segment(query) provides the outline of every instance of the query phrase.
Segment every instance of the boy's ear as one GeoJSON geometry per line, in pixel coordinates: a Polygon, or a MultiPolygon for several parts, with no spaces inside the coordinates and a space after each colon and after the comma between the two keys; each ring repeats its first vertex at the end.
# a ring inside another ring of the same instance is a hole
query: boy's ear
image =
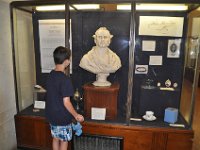
{"type": "Polygon", "coordinates": [[[69,65],[70,63],[70,59],[67,59],[64,61],[65,65],[69,65]]]}

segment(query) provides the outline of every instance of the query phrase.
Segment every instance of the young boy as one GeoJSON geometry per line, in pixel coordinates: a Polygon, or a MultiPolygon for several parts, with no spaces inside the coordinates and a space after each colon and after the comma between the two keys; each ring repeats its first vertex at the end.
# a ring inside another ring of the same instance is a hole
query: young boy
{"type": "Polygon", "coordinates": [[[55,49],[53,53],[54,60],[55,64],[55,69],[51,71],[47,80],[46,88],[47,90],[46,111],[46,117],[50,124],[51,129],[51,133],[53,138],[52,144],[53,150],[67,150],[68,144],[68,140],[69,142],[72,138],[72,129],[71,125],[73,116],[78,122],[80,122],[84,121],[84,117],[76,112],[73,106],[70,101],[70,96],[73,96],[73,88],[70,79],[64,73],[65,68],[70,64],[70,59],[71,51],[68,49],[64,47],[60,46],[55,49]]]}

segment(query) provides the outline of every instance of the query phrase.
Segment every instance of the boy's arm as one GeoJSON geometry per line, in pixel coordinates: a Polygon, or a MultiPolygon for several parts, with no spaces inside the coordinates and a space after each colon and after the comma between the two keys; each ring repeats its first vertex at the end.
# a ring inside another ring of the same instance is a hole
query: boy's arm
{"type": "Polygon", "coordinates": [[[70,98],[71,97],[65,97],[64,99],[63,97],[63,102],[65,107],[72,115],[76,120],[80,122],[84,121],[84,117],[76,112],[76,111],[71,103],[70,98]]]}

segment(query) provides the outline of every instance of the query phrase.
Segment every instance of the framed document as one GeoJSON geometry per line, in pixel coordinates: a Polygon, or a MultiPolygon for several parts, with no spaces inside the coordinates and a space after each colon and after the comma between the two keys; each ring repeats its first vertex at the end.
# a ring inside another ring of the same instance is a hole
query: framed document
{"type": "MultiPolygon", "coordinates": [[[[49,73],[54,67],[55,66],[53,58],[53,52],[57,46],[65,46],[65,19],[49,19],[47,20],[39,20],[39,35],[40,51],[41,65],[41,69],[42,73],[49,73]]],[[[70,46],[72,45],[71,36],[70,38],[70,46]]],[[[71,20],[70,22],[70,34],[71,32],[71,20]]],[[[72,70],[71,67],[70,70],[72,70]]],[[[70,67],[72,66],[71,64],[70,67]]]]}
{"type": "Polygon", "coordinates": [[[182,17],[175,17],[157,16],[140,16],[139,23],[139,35],[159,36],[167,36],[178,37],[182,37],[183,32],[183,28],[184,18],[182,17]]]}

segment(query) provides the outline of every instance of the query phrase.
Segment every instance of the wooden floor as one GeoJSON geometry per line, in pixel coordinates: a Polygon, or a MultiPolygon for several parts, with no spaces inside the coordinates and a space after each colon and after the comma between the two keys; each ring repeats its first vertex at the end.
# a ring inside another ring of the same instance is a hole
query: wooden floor
{"type": "MultiPolygon", "coordinates": [[[[200,88],[199,86],[196,92],[195,105],[193,120],[192,127],[194,131],[194,137],[193,146],[193,150],[200,150],[200,88]]],[[[186,80],[184,80],[183,89],[182,88],[181,104],[180,108],[181,112],[187,121],[188,121],[189,117],[191,102],[191,100],[192,84],[190,81],[186,80]]]]}
{"type": "Polygon", "coordinates": [[[196,94],[195,108],[194,113],[193,124],[192,126],[195,132],[193,133],[195,133],[194,138],[193,150],[200,150],[200,87],[198,87],[196,94]]]}

